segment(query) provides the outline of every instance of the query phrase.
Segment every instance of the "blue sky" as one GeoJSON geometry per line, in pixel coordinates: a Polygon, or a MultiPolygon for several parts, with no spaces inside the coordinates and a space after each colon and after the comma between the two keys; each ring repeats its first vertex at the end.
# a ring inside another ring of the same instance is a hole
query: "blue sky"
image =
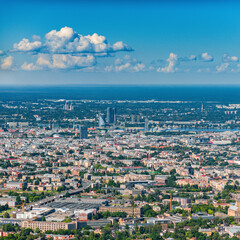
{"type": "Polygon", "coordinates": [[[16,1],[1,1],[0,28],[0,85],[17,84],[21,85],[68,84],[157,84],[161,85],[182,84],[240,84],[240,65],[239,61],[240,53],[240,19],[239,10],[240,4],[236,1],[143,1],[91,1],[33,1],[26,0],[16,1]]]}

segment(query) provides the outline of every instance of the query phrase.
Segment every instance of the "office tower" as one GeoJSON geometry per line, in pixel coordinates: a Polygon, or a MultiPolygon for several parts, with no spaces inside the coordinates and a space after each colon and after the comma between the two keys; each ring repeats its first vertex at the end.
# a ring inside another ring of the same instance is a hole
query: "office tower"
{"type": "Polygon", "coordinates": [[[117,122],[117,111],[115,107],[114,109],[114,124],[118,123],[117,122]]]}
{"type": "Polygon", "coordinates": [[[137,115],[137,122],[140,122],[140,115],[137,115]]]}
{"type": "Polygon", "coordinates": [[[115,120],[116,110],[115,108],[108,107],[107,110],[107,119],[106,119],[108,124],[109,123],[112,124],[110,123],[115,123],[116,119],[115,120]]]}
{"type": "Polygon", "coordinates": [[[65,105],[64,105],[63,109],[68,111],[69,109],[70,111],[74,109],[74,107],[71,101],[71,103],[70,103],[66,101],[65,105]]]}
{"type": "Polygon", "coordinates": [[[106,125],[105,118],[105,114],[100,113],[99,116],[99,127],[104,127],[106,125]]]}
{"type": "Polygon", "coordinates": [[[72,110],[74,110],[74,107],[72,103],[71,103],[69,107],[70,112],[72,110]]]}
{"type": "Polygon", "coordinates": [[[80,135],[80,139],[87,139],[88,137],[88,131],[87,127],[80,125],[79,127],[80,135]]]}
{"type": "Polygon", "coordinates": [[[67,101],[66,102],[63,108],[65,110],[69,110],[69,105],[67,101]]]}
{"type": "Polygon", "coordinates": [[[149,121],[146,117],[145,122],[145,131],[147,132],[149,129],[149,121]]]}
{"type": "Polygon", "coordinates": [[[135,123],[135,115],[131,115],[131,122],[134,123],[135,123]]]}

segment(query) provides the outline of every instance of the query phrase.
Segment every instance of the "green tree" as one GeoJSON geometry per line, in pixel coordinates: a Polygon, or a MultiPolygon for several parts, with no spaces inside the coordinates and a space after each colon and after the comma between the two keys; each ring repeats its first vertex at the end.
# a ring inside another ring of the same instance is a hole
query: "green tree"
{"type": "Polygon", "coordinates": [[[3,216],[5,218],[10,218],[10,216],[8,212],[5,212],[3,216]]]}

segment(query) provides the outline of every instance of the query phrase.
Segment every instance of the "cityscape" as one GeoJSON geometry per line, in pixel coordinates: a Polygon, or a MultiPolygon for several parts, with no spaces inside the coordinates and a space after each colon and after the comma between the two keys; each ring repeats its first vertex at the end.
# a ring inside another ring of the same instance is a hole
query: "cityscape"
{"type": "Polygon", "coordinates": [[[0,220],[0,240],[235,240],[240,239],[240,20],[240,0],[80,0],[9,0],[0,2],[0,220]]]}
{"type": "Polygon", "coordinates": [[[25,93],[23,99],[15,101],[1,100],[0,156],[1,192],[0,196],[2,233],[3,238],[14,239],[27,233],[34,238],[59,239],[147,239],[178,239],[182,238],[199,239],[237,239],[240,231],[239,169],[240,134],[239,130],[240,118],[239,104],[217,102],[140,100],[90,100],[52,99],[24,100],[25,93]],[[26,229],[20,233],[19,229],[26,229]]]}

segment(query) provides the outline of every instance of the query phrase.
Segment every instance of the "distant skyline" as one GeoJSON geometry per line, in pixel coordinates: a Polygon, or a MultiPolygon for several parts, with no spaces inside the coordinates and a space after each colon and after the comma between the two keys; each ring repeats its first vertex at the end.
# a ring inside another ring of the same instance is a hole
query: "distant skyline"
{"type": "Polygon", "coordinates": [[[0,85],[45,85],[74,84],[145,85],[217,85],[240,84],[240,17],[239,13],[240,1],[193,1],[187,0],[153,1],[122,1],[118,0],[114,1],[62,1],[31,1],[27,0],[17,1],[0,1],[1,10],[0,19],[0,85]]]}

